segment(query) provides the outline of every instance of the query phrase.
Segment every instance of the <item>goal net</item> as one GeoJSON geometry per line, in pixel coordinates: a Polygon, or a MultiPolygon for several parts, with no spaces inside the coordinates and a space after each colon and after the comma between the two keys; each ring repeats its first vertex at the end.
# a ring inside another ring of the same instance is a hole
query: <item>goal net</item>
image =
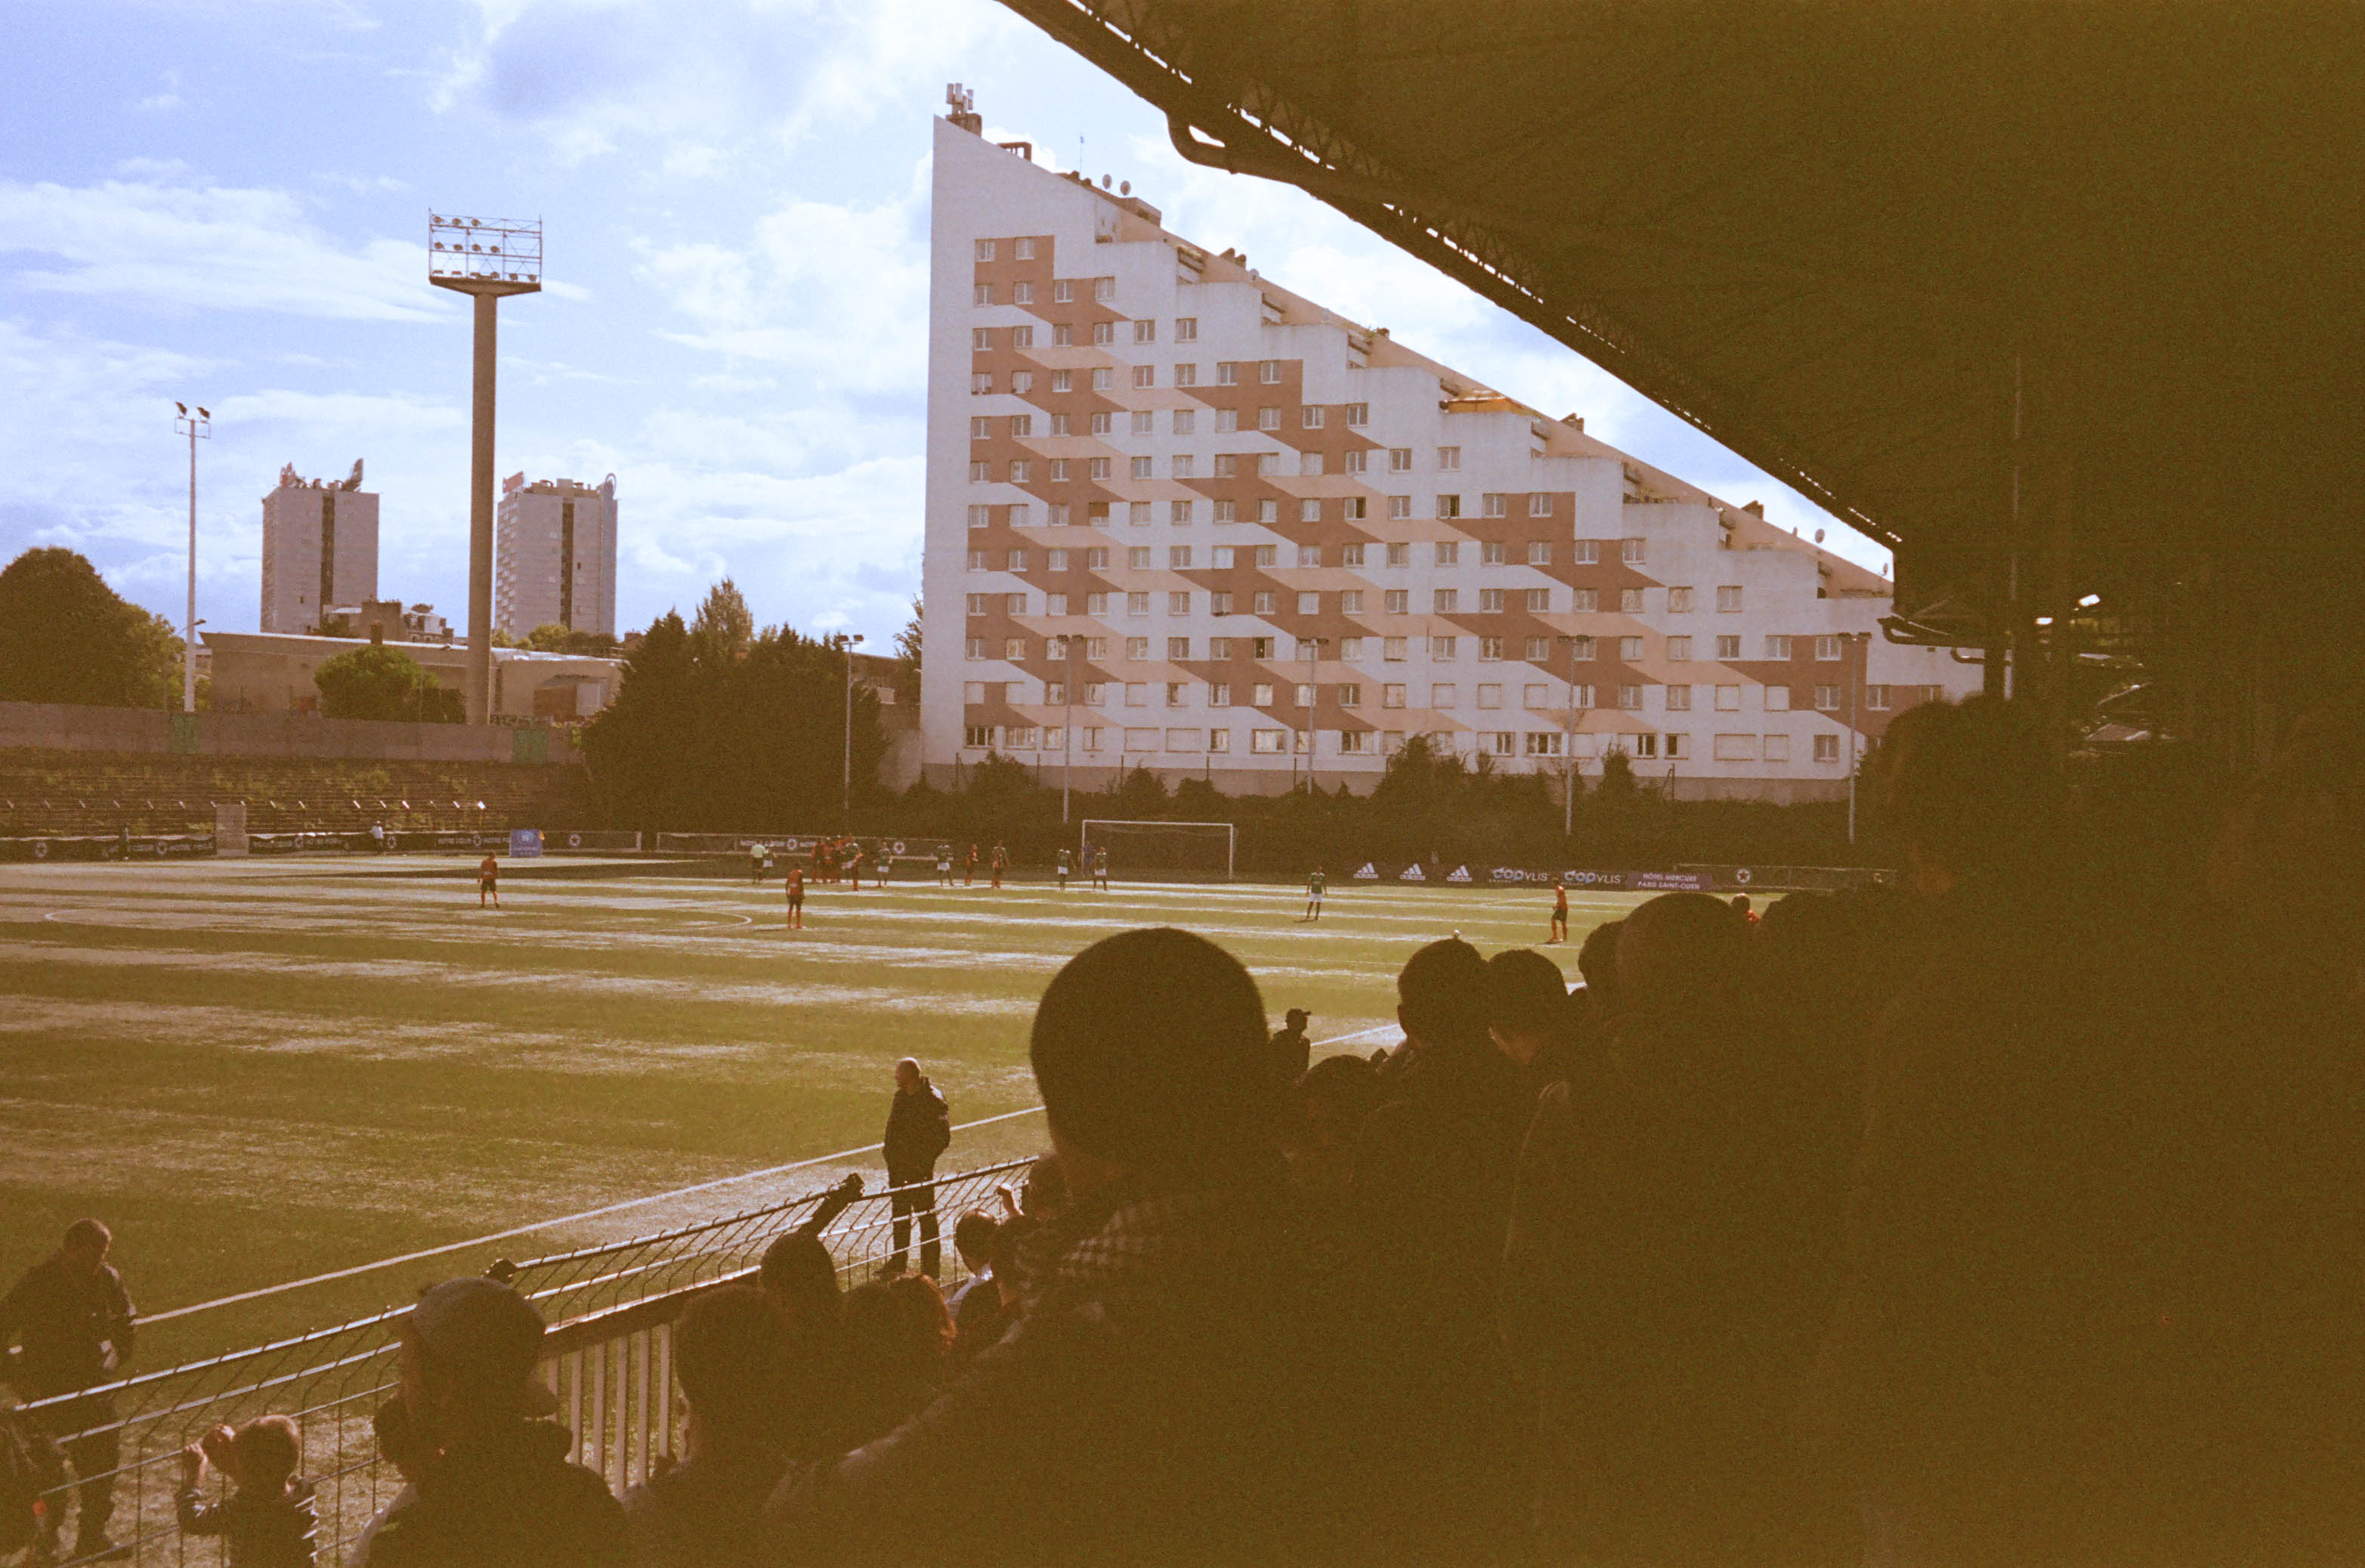
{"type": "Polygon", "coordinates": [[[1096,852],[1106,850],[1111,875],[1152,876],[1230,879],[1233,874],[1236,831],[1231,823],[1088,819],[1082,823],[1080,871],[1090,872],[1096,852]]]}

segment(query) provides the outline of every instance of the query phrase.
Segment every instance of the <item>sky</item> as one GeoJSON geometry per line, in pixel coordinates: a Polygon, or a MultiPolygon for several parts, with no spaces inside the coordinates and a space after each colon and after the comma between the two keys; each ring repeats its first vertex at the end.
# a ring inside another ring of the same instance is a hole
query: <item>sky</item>
{"type": "Polygon", "coordinates": [[[920,585],[930,124],[951,81],[972,88],[990,138],[1033,140],[1038,162],[1125,179],[1194,243],[1246,251],[1264,275],[1503,391],[1735,502],[1762,498],[1769,515],[1876,567],[1887,554],[1557,343],[1298,191],[1183,162],[1150,106],[992,0],[11,0],[0,75],[0,560],[45,543],[81,550],[119,592],[180,622],[187,574],[188,445],[173,432],[175,399],[211,409],[212,438],[197,445],[198,614],[213,628],[251,631],[258,621],[261,498],[285,463],[307,476],[342,477],[359,457],[381,502],[380,592],[465,620],[470,337],[467,301],[426,283],[429,210],[544,219],[547,287],[501,306],[498,473],[619,482],[619,628],[637,628],[732,576],[760,622],[889,638],[920,585]]]}

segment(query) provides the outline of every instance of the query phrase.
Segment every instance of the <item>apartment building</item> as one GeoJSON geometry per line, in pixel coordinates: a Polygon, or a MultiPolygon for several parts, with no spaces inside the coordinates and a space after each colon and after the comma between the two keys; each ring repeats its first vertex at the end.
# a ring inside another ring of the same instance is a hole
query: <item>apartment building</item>
{"type": "Polygon", "coordinates": [[[363,465],[357,462],[349,479],[332,482],[298,477],[292,464],[283,466],[277,486],[263,498],[260,628],[263,633],[312,633],[334,607],[353,605],[377,599],[379,496],[360,490],[363,465]]]}
{"type": "Polygon", "coordinates": [[[543,624],[557,624],[572,630],[615,635],[617,533],[616,478],[611,474],[597,488],[566,478],[528,483],[521,472],[504,480],[496,516],[495,627],[512,637],[522,638],[543,624]]]}
{"type": "Polygon", "coordinates": [[[1585,434],[1580,418],[1552,419],[1260,277],[1242,256],[1211,253],[1169,232],[1143,200],[1046,170],[977,134],[974,114],[936,125],[922,715],[926,772],[940,783],[995,752],[1092,783],[1134,766],[1238,791],[1376,779],[1391,753],[1419,734],[1499,769],[1597,774],[1613,748],[1676,795],[1811,799],[1844,790],[1852,756],[1905,707],[1976,689],[1977,668],[1880,637],[1891,593],[1885,578],[1585,434]]]}

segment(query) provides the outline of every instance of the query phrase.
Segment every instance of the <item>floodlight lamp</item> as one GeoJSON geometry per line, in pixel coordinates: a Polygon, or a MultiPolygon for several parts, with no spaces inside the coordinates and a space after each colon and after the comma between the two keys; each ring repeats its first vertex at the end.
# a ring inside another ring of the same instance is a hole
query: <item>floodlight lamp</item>
{"type": "Polygon", "coordinates": [[[209,420],[210,417],[209,410],[200,406],[197,411],[200,417],[209,420]]]}
{"type": "Polygon", "coordinates": [[[2101,595],[2090,593],[2079,599],[2077,606],[2081,609],[2090,609],[2099,605],[2101,601],[2101,595]]]}
{"type": "Polygon", "coordinates": [[[2035,617],[2034,624],[2040,628],[2046,628],[2052,626],[2054,618],[2047,616],[2035,617]]]}

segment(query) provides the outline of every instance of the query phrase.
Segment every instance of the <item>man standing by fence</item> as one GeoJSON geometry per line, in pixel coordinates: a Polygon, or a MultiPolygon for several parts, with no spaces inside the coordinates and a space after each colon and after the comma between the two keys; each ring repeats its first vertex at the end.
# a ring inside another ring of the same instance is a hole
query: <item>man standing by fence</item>
{"type": "MultiPolygon", "coordinates": [[[[87,1218],[73,1223],[58,1252],[28,1271],[0,1303],[0,1351],[21,1341],[21,1348],[6,1355],[6,1380],[21,1398],[31,1403],[101,1385],[123,1376],[129,1363],[134,1333],[134,1310],[117,1271],[106,1261],[112,1238],[104,1223],[87,1218]]],[[[107,1535],[120,1452],[112,1398],[101,1394],[52,1406],[39,1414],[39,1431],[62,1441],[62,1452],[79,1478],[81,1506],[73,1554],[76,1559],[106,1556],[117,1551],[107,1535]]],[[[54,1492],[43,1530],[53,1547],[62,1518],[63,1492],[54,1492]]],[[[52,1480],[62,1487],[65,1478],[62,1463],[52,1480]]]]}
{"type": "Polygon", "coordinates": [[[933,1278],[939,1274],[940,1253],[939,1230],[932,1184],[936,1161],[950,1144],[947,1102],[925,1077],[915,1058],[906,1058],[896,1063],[896,1088],[883,1139],[893,1219],[894,1252],[885,1271],[899,1274],[907,1264],[911,1215],[918,1215],[921,1236],[921,1271],[933,1278]]]}

